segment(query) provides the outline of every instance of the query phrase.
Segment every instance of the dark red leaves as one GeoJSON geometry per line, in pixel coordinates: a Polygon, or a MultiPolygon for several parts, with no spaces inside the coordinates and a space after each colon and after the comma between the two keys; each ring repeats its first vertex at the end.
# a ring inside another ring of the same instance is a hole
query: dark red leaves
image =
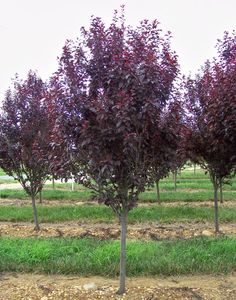
{"type": "Polygon", "coordinates": [[[192,154],[207,165],[214,173],[219,180],[230,175],[232,170],[235,166],[234,155],[236,143],[236,88],[236,51],[235,53],[236,38],[235,33],[231,36],[226,32],[223,41],[218,41],[218,49],[219,57],[213,63],[207,62],[202,70],[202,73],[198,75],[194,81],[188,80],[187,85],[188,91],[189,109],[193,118],[192,126],[190,127],[192,132],[190,141],[192,145],[192,154]]]}
{"type": "Polygon", "coordinates": [[[169,149],[170,145],[176,144],[173,140],[179,119],[174,115],[167,117],[175,123],[169,126],[173,129],[168,130],[168,125],[164,118],[173,88],[173,81],[179,71],[175,53],[170,50],[169,37],[163,37],[157,21],[152,22],[146,21],[142,22],[138,28],[134,29],[125,26],[123,18],[116,15],[108,29],[99,18],[92,19],[91,25],[88,31],[83,29],[83,39],[77,43],[69,42],[64,48],[58,72],[52,81],[53,101],[57,110],[58,120],[64,139],[60,145],[64,145],[65,150],[61,157],[63,161],[67,161],[70,172],[80,181],[80,174],[87,174],[92,180],[85,182],[95,189],[99,196],[107,205],[111,205],[117,213],[125,207],[129,209],[135,206],[138,193],[144,189],[149,168],[152,163],[153,151],[159,149],[163,152],[169,149]],[[167,136],[161,139],[160,145],[154,145],[156,136],[167,136]]]}
{"type": "Polygon", "coordinates": [[[3,106],[0,121],[0,166],[4,169],[6,173],[10,175],[14,174],[14,177],[20,181],[27,193],[31,196],[35,196],[42,187],[43,183],[49,174],[50,161],[49,159],[50,125],[46,103],[47,93],[46,86],[38,76],[34,72],[29,72],[27,79],[23,81],[16,78],[14,82],[14,89],[8,91],[3,102],[3,106]]]}

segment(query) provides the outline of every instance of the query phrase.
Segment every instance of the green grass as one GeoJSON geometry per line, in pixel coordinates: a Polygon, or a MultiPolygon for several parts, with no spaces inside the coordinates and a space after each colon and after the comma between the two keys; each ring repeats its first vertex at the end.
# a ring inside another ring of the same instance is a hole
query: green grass
{"type": "MultiPolygon", "coordinates": [[[[72,183],[70,182],[56,182],[55,181],[54,186],[55,189],[64,190],[72,191],[72,183]]],[[[89,189],[80,184],[74,183],[74,190],[77,191],[89,190],[89,189]]],[[[44,188],[48,189],[52,189],[53,188],[53,184],[51,183],[46,183],[44,186],[44,188]]]]}
{"type": "MultiPolygon", "coordinates": [[[[200,168],[197,168],[195,174],[193,169],[186,168],[177,174],[177,180],[181,180],[181,181],[185,179],[188,180],[199,181],[204,180],[208,180],[210,183],[210,178],[209,173],[206,173],[206,171],[200,168]]],[[[171,172],[168,176],[161,180],[164,181],[174,182],[173,181],[173,175],[171,172]]],[[[236,176],[233,176],[232,180],[235,181],[236,181],[236,176]]]]}
{"type": "MultiPolygon", "coordinates": [[[[119,272],[119,241],[102,241],[95,239],[84,238],[80,239],[70,238],[52,238],[48,239],[20,238],[0,238],[0,272],[28,272],[53,274],[76,274],[86,276],[92,275],[111,276],[117,276],[119,272]]],[[[214,274],[236,272],[236,239],[230,238],[219,238],[215,239],[205,238],[197,238],[190,240],[152,242],[130,241],[127,242],[127,274],[128,276],[197,274],[214,274]]]]}
{"type": "Polygon", "coordinates": [[[42,191],[43,198],[50,200],[67,200],[65,199],[81,201],[82,200],[89,200],[91,197],[91,191],[87,189],[82,189],[74,191],[66,190],[46,190],[46,189],[42,191]]]}
{"type": "MultiPolygon", "coordinates": [[[[43,190],[42,195],[43,199],[52,200],[73,200],[77,201],[88,200],[91,198],[91,191],[86,189],[84,190],[75,191],[59,190],[45,190],[47,189],[43,190]]],[[[2,189],[4,190],[0,190],[0,198],[9,199],[16,199],[14,198],[21,199],[29,199],[29,197],[24,190],[20,189],[2,189]]]]}
{"type": "MultiPolygon", "coordinates": [[[[195,221],[200,222],[209,221],[213,222],[214,216],[214,212],[213,208],[205,207],[187,207],[183,206],[171,207],[161,205],[163,206],[141,207],[136,208],[129,213],[129,223],[149,222],[168,223],[176,221],[183,222],[195,221]]],[[[110,208],[103,206],[79,205],[81,206],[38,206],[39,222],[52,222],[75,221],[100,222],[114,222],[117,218],[110,208]]],[[[0,206],[0,221],[22,222],[25,221],[33,222],[32,206],[0,206]]],[[[236,222],[236,208],[219,207],[219,222],[236,222]]]]}
{"type": "MultiPolygon", "coordinates": [[[[204,172],[206,171],[202,169],[197,169],[195,174],[194,175],[194,171],[187,168],[187,169],[182,170],[180,174],[179,172],[177,175],[178,180],[179,178],[184,179],[209,179],[209,174],[204,172]]],[[[171,173],[170,172],[169,176],[165,177],[164,180],[168,180],[173,181],[173,174],[171,173]]]]}
{"type": "MultiPolygon", "coordinates": [[[[161,191],[160,194],[161,201],[166,202],[164,201],[171,202],[181,201],[188,202],[194,202],[212,200],[213,202],[213,191],[209,190],[197,191],[190,191],[178,190],[177,188],[177,191],[161,191]]],[[[139,195],[139,200],[142,202],[148,201],[153,202],[157,201],[156,200],[156,192],[153,190],[149,190],[139,195]]],[[[224,190],[223,195],[224,200],[236,200],[236,191],[225,191],[224,190]]]]}
{"type": "MultiPolygon", "coordinates": [[[[161,199],[163,202],[168,201],[179,201],[179,200],[187,202],[213,200],[213,187],[208,174],[205,174],[205,171],[201,169],[197,169],[195,175],[192,169],[187,168],[178,175],[177,184],[177,191],[174,191],[174,186],[172,174],[160,181],[161,199]]],[[[65,199],[78,201],[89,200],[92,194],[90,190],[78,184],[74,184],[75,191],[71,191],[71,183],[62,183],[57,181],[55,184],[55,190],[52,189],[52,183],[46,184],[43,193],[43,198],[49,200],[65,200],[65,199]]],[[[24,199],[28,198],[25,192],[19,189],[12,190],[8,189],[0,190],[0,198],[13,199],[13,198],[24,199]]],[[[224,200],[236,200],[236,177],[233,177],[231,185],[224,185],[223,190],[223,194],[224,200]]],[[[147,201],[156,202],[156,195],[155,188],[148,189],[139,196],[140,201],[147,201]]]]}
{"type": "Polygon", "coordinates": [[[18,181],[13,179],[4,179],[0,178],[0,185],[3,184],[7,184],[18,183],[18,181]]]}
{"type": "MultiPolygon", "coordinates": [[[[195,180],[187,179],[178,179],[177,182],[177,190],[180,189],[201,189],[212,190],[213,188],[213,186],[210,180],[208,179],[195,180]]],[[[174,190],[174,185],[173,181],[162,180],[161,182],[160,180],[160,189],[169,190],[174,190]]],[[[233,184],[226,184],[223,186],[223,190],[235,190],[236,192],[236,182],[235,180],[231,183],[233,184]]]]}
{"type": "MultiPolygon", "coordinates": [[[[89,205],[85,205],[83,206],[57,206],[53,207],[49,206],[38,206],[38,213],[40,222],[54,222],[79,220],[83,221],[90,220],[94,222],[102,221],[107,222],[116,219],[110,208],[103,206],[99,206],[93,207],[89,205]]],[[[30,206],[24,206],[20,207],[14,206],[0,206],[0,221],[6,221],[17,222],[28,221],[33,222],[32,207],[30,206]]]]}
{"type": "MultiPolygon", "coordinates": [[[[161,191],[160,195],[163,202],[167,201],[172,202],[181,201],[190,202],[212,200],[213,202],[213,190],[207,190],[197,191],[192,190],[192,192],[179,189],[176,191],[161,191]]],[[[68,200],[83,201],[87,201],[91,199],[92,192],[87,189],[83,189],[75,191],[59,190],[50,190],[44,189],[42,195],[43,199],[50,200],[68,200]]],[[[4,189],[0,191],[0,198],[7,199],[29,199],[29,196],[21,189],[4,189]]],[[[139,195],[139,201],[142,202],[156,202],[156,194],[155,190],[151,189],[139,195]]],[[[236,200],[236,191],[225,190],[223,194],[224,200],[236,200]]]]}
{"type": "Polygon", "coordinates": [[[29,197],[24,190],[20,189],[3,189],[1,190],[0,191],[0,198],[5,199],[25,199],[29,198],[29,197]]]}
{"type": "Polygon", "coordinates": [[[5,176],[7,174],[2,170],[4,169],[0,168],[0,176],[5,176]]]}
{"type": "MultiPolygon", "coordinates": [[[[196,222],[212,221],[213,223],[214,217],[214,208],[198,207],[193,207],[177,206],[173,207],[165,206],[156,206],[148,208],[139,207],[130,212],[129,217],[129,222],[143,222],[147,221],[164,223],[169,223],[177,221],[181,222],[198,221],[196,222]]],[[[236,208],[219,208],[219,222],[232,222],[236,221],[236,208]]]]}

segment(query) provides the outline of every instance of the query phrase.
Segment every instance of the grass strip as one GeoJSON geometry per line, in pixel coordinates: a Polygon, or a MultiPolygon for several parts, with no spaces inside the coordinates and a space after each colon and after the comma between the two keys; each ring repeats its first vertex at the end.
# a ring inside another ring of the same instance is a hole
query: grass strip
{"type": "MultiPolygon", "coordinates": [[[[213,208],[205,207],[195,207],[177,206],[173,207],[167,206],[158,206],[147,207],[138,207],[132,210],[129,214],[129,223],[150,222],[169,223],[174,221],[185,222],[194,221],[201,222],[214,220],[214,212],[213,208]]],[[[99,206],[84,205],[76,206],[71,206],[38,206],[38,217],[40,222],[49,222],[78,221],[105,222],[114,222],[117,218],[110,208],[103,205],[99,206]]],[[[6,221],[17,222],[28,221],[33,222],[32,206],[0,206],[0,221],[6,221]]],[[[219,207],[219,222],[236,222],[236,208],[219,207]]]]}
{"type": "MultiPolygon", "coordinates": [[[[91,196],[91,191],[89,190],[72,191],[62,190],[43,190],[42,194],[43,198],[43,199],[50,200],[73,200],[78,201],[85,200],[89,200],[91,196]]],[[[29,197],[24,190],[20,189],[4,189],[0,190],[0,198],[5,199],[29,199],[29,197]]]]}
{"type": "MultiPolygon", "coordinates": [[[[208,179],[210,178],[208,173],[204,173],[206,172],[203,170],[197,170],[197,171],[194,175],[194,171],[192,170],[184,170],[180,172],[182,173],[178,173],[177,176],[178,180],[179,178],[184,179],[208,179]]],[[[162,180],[168,180],[173,181],[173,174],[171,173],[166,177],[162,180]]]]}
{"type": "MultiPolygon", "coordinates": [[[[191,190],[193,191],[185,190],[187,191],[177,189],[177,191],[161,191],[160,194],[161,201],[163,202],[167,201],[168,202],[175,202],[179,201],[190,202],[194,202],[213,201],[214,196],[213,191],[209,190],[201,191],[197,191],[191,190]]],[[[144,192],[139,195],[139,201],[144,202],[146,201],[151,202],[156,202],[157,200],[156,192],[152,190],[151,190],[144,192]]],[[[224,190],[223,195],[224,200],[236,200],[236,191],[225,191],[224,190]]]]}
{"type": "MultiPolygon", "coordinates": [[[[119,272],[119,252],[120,246],[118,241],[101,241],[97,239],[85,238],[80,239],[70,238],[53,238],[47,239],[21,238],[0,238],[0,272],[32,272],[52,274],[76,274],[86,276],[92,275],[111,276],[117,276],[119,272]]],[[[236,272],[236,239],[228,238],[196,238],[191,240],[150,242],[132,241],[127,242],[127,276],[162,275],[199,274],[214,274],[236,272]]]]}
{"type": "MultiPolygon", "coordinates": [[[[161,191],[160,195],[163,202],[167,201],[173,202],[180,201],[191,202],[211,200],[213,201],[213,190],[196,191],[192,190],[191,192],[188,190],[178,190],[176,191],[161,191]]],[[[82,201],[86,201],[91,199],[91,191],[86,189],[84,190],[73,191],[61,190],[48,190],[44,189],[42,195],[43,199],[48,200],[67,200],[82,201]]],[[[5,199],[29,199],[29,197],[23,190],[19,189],[4,189],[0,191],[0,198],[5,199]]],[[[156,202],[156,192],[153,190],[147,190],[147,191],[139,195],[139,201],[142,202],[148,201],[149,202],[156,202]]],[[[223,193],[224,200],[236,200],[236,191],[230,191],[228,190],[223,193]]]]}
{"type": "MultiPolygon", "coordinates": [[[[179,188],[180,189],[189,189],[194,190],[203,189],[211,191],[213,190],[213,186],[210,180],[193,180],[179,179],[177,182],[177,192],[179,188]]],[[[168,181],[162,180],[159,185],[160,187],[160,189],[162,189],[170,191],[174,191],[174,185],[173,181],[168,181]]],[[[236,182],[234,181],[230,183],[232,184],[225,184],[223,187],[223,191],[232,190],[232,191],[235,190],[236,192],[236,182]]]]}
{"type": "MultiPolygon", "coordinates": [[[[185,179],[179,178],[177,181],[177,189],[203,189],[212,190],[213,188],[212,184],[210,180],[206,178],[206,179],[197,180],[185,179]]],[[[174,184],[173,180],[169,180],[163,179],[164,180],[160,180],[160,188],[162,189],[174,191],[174,184]]],[[[72,184],[70,183],[55,183],[55,189],[60,190],[64,190],[71,191],[72,189],[72,184]]],[[[228,184],[223,186],[223,190],[236,190],[236,182],[234,179],[230,185],[228,184]]],[[[88,189],[79,184],[74,184],[74,189],[75,191],[79,191],[88,190],[88,189]]],[[[46,189],[52,189],[52,184],[47,184],[43,187],[46,189]]],[[[153,186],[153,190],[155,189],[153,186]]]]}

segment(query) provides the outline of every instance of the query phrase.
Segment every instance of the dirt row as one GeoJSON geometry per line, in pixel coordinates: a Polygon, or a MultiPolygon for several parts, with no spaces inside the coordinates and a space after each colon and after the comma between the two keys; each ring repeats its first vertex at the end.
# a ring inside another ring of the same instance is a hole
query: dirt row
{"type": "MultiPolygon", "coordinates": [[[[118,223],[106,224],[108,223],[75,222],[55,223],[57,224],[47,223],[41,224],[41,228],[38,232],[34,230],[34,225],[30,223],[22,223],[0,222],[0,236],[4,237],[8,236],[15,237],[95,237],[103,240],[110,239],[120,239],[120,227],[118,223]]],[[[129,224],[128,227],[127,238],[134,240],[162,240],[185,239],[201,236],[215,236],[213,223],[173,223],[169,224],[145,223],[140,224],[129,224]]],[[[221,224],[220,227],[221,231],[219,235],[236,237],[236,224],[221,224]]]]}
{"type": "MultiPolygon", "coordinates": [[[[84,205],[101,205],[94,201],[90,201],[86,199],[74,200],[60,199],[62,200],[46,200],[44,199],[42,204],[41,205],[38,201],[38,205],[51,206],[56,206],[73,205],[77,206],[84,205]]],[[[160,205],[167,206],[181,206],[202,207],[213,207],[215,202],[211,201],[202,201],[188,202],[179,200],[174,202],[163,201],[160,205]]],[[[0,206],[22,206],[31,205],[31,200],[29,199],[6,199],[0,198],[0,206]]],[[[221,203],[223,204],[219,203],[219,206],[226,207],[236,207],[236,200],[228,200],[221,203]]],[[[139,201],[138,206],[152,206],[159,205],[157,202],[140,202],[139,201]]]]}
{"type": "Polygon", "coordinates": [[[87,299],[94,300],[98,299],[151,300],[231,300],[236,299],[236,278],[235,274],[224,276],[191,276],[171,277],[165,278],[161,277],[141,278],[127,278],[127,292],[122,296],[116,295],[118,279],[113,279],[98,277],[90,277],[86,278],[71,276],[46,275],[28,274],[2,274],[0,277],[0,300],[64,300],[83,300],[87,299]]]}

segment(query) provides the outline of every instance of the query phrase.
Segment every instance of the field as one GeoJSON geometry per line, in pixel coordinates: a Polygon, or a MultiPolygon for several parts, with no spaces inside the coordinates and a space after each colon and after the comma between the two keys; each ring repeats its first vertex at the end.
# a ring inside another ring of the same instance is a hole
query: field
{"type": "Polygon", "coordinates": [[[115,294],[118,284],[119,262],[119,248],[120,226],[116,217],[110,209],[91,200],[92,192],[79,185],[74,185],[73,192],[71,183],[56,182],[54,190],[51,182],[47,182],[43,192],[43,203],[38,205],[38,211],[41,228],[39,232],[34,231],[31,201],[17,183],[10,179],[0,178],[0,284],[0,299],[119,299],[236,299],[236,178],[232,178],[232,183],[223,187],[223,203],[219,203],[220,234],[215,235],[214,228],[213,190],[208,175],[202,170],[198,168],[195,173],[190,167],[178,174],[176,191],[175,192],[172,175],[160,182],[161,205],[157,203],[155,188],[149,188],[139,196],[138,207],[130,212],[127,239],[127,293],[121,297],[115,294]],[[9,298],[5,297],[8,289],[9,298]],[[86,286],[91,283],[91,287],[86,286]]]}

